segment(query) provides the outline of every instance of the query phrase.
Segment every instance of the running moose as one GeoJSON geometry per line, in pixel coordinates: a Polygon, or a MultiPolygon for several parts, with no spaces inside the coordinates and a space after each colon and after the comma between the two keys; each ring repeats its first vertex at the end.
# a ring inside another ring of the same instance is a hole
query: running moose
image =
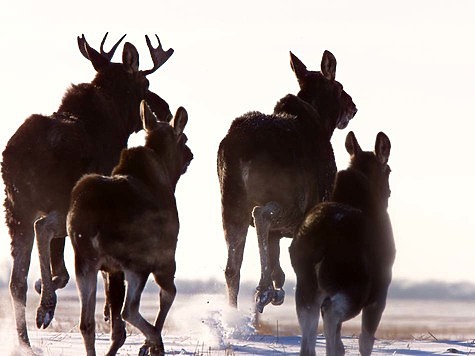
{"type": "Polygon", "coordinates": [[[110,290],[121,291],[110,298],[111,337],[112,341],[108,355],[115,355],[126,339],[125,326],[121,316],[146,335],[146,342],[139,354],[163,355],[164,351],[161,330],[176,293],[174,282],[175,266],[175,253],[179,226],[178,215],[174,193],[179,178],[186,170],[192,158],[186,145],[186,136],[183,131],[188,119],[185,109],[179,108],[171,123],[158,122],[144,101],[140,109],[146,136],[145,146],[131,148],[122,151],[120,162],[114,169],[110,177],[94,174],[86,175],[78,181],[71,194],[71,204],[67,219],[68,232],[74,248],[76,277],[81,303],[80,327],[88,355],[95,355],[94,343],[95,337],[95,313],[97,276],[99,269],[116,277],[109,279],[110,290]],[[151,272],[160,288],[160,309],[154,326],[146,321],[139,312],[140,297],[151,272]],[[127,286],[124,304],[124,278],[127,286]]]}
{"type": "Polygon", "coordinates": [[[223,228],[228,251],[225,275],[227,284],[229,304],[236,307],[237,303],[244,246],[249,225],[255,226],[258,240],[261,268],[261,275],[256,295],[256,308],[260,313],[269,302],[275,305],[283,304],[284,296],[283,286],[285,277],[279,261],[279,241],[284,236],[292,238],[296,229],[309,209],[316,204],[329,198],[337,169],[330,140],[335,128],[344,129],[357,112],[355,105],[340,83],[335,80],[336,58],[328,51],[324,51],[321,63],[321,71],[311,71],[294,55],[290,53],[291,66],[301,87],[297,96],[289,94],[278,102],[271,116],[256,112],[250,112],[234,120],[227,134],[220,144],[217,163],[221,194],[223,228]]]}
{"type": "Polygon", "coordinates": [[[149,83],[146,76],[157,70],[172,55],[173,50],[164,51],[160,43],[155,49],[146,35],[146,39],[153,61],[153,69],[141,71],[138,67],[139,57],[136,49],[131,43],[125,43],[122,56],[122,63],[111,62],[114,53],[124,36],[106,53],[103,48],[107,32],[100,46],[100,53],[88,45],[84,35],[78,38],[79,51],[91,62],[97,73],[92,82],[75,85],[68,89],[57,112],[49,116],[35,114],[26,119],[9,141],[3,153],[2,174],[5,185],[5,198],[6,221],[11,238],[11,252],[13,259],[10,287],[19,342],[21,346],[30,349],[25,313],[28,275],[34,238],[36,238],[40,260],[41,278],[36,285],[36,290],[42,295],[37,312],[36,323],[38,327],[47,327],[53,318],[56,304],[56,289],[63,288],[70,278],[64,263],[64,247],[66,232],[66,215],[68,210],[71,190],[78,179],[86,173],[110,174],[118,160],[121,150],[126,147],[129,136],[142,128],[139,112],[139,106],[142,99],[148,99],[153,105],[153,109],[161,119],[168,121],[172,117],[167,103],[148,89],[149,83]]]}
{"type": "Polygon", "coordinates": [[[392,277],[392,267],[395,257],[395,247],[390,220],[387,210],[390,193],[389,182],[390,169],[387,163],[391,147],[388,137],[382,131],[377,135],[374,153],[362,151],[352,131],[346,138],[346,148],[351,157],[349,168],[338,173],[331,202],[325,202],[318,205],[309,212],[299,229],[290,247],[291,262],[297,276],[296,293],[295,297],[297,314],[302,334],[300,355],[314,355],[316,337],[320,310],[323,318],[327,355],[343,355],[345,351],[340,334],[342,323],[356,316],[362,311],[362,326],[359,341],[359,350],[361,355],[370,355],[373,348],[375,334],[385,307],[388,288],[392,277]]]}

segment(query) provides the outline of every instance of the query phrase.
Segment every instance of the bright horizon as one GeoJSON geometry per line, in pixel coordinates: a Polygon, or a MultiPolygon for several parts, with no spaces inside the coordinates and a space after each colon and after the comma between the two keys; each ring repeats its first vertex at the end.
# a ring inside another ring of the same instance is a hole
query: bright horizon
{"type": "MultiPolygon", "coordinates": [[[[177,195],[181,225],[177,255],[177,278],[216,279],[223,281],[227,253],[221,226],[219,187],[216,172],[216,150],[233,119],[251,109],[270,113],[275,103],[287,93],[297,94],[298,86],[289,64],[290,50],[310,68],[318,71],[323,50],[331,50],[338,62],[336,76],[356,103],[359,112],[344,131],[336,130],[332,138],[338,169],[347,168],[348,156],[344,148],[344,139],[350,130],[354,131],[363,149],[372,151],[377,132],[384,131],[393,144],[389,163],[392,169],[390,181],[392,193],[389,210],[393,226],[397,249],[393,278],[417,281],[431,279],[451,282],[462,281],[475,282],[475,221],[472,217],[475,171],[471,164],[475,90],[475,48],[473,44],[475,3],[468,1],[451,2],[425,1],[415,3],[407,1],[383,5],[376,1],[330,3],[297,1],[289,5],[286,1],[260,2],[245,1],[226,6],[216,1],[185,4],[176,1],[144,2],[137,8],[87,1],[71,11],[68,4],[54,1],[43,2],[22,1],[0,5],[0,72],[2,80],[2,113],[0,143],[1,149],[27,116],[35,113],[50,114],[57,110],[62,96],[71,83],[89,82],[96,72],[78,51],[76,37],[83,33],[91,45],[97,49],[105,32],[109,31],[106,49],[125,33],[139,51],[141,69],[150,67],[151,63],[144,36],[158,34],[165,49],[171,47],[176,50],[168,62],[150,77],[151,88],[168,102],[173,112],[181,105],[188,109],[189,121],[186,131],[195,158],[178,184],[177,195]]],[[[243,279],[258,282],[260,269],[254,228],[249,228],[242,273],[243,279]]],[[[0,266],[10,266],[9,243],[2,210],[0,221],[0,266]]],[[[288,279],[294,279],[286,248],[291,240],[282,239],[281,258],[288,279]]],[[[30,278],[39,278],[38,256],[33,254],[30,278]]],[[[72,257],[69,253],[69,272],[73,276],[72,257]]],[[[5,269],[0,276],[0,280],[9,279],[5,269]]],[[[120,48],[112,60],[120,61],[120,48]]],[[[132,142],[141,143],[139,134],[132,142]]]]}

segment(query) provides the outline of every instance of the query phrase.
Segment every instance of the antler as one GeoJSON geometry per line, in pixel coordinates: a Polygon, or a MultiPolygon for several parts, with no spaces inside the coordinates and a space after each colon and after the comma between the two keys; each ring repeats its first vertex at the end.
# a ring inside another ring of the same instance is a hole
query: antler
{"type": "MultiPolygon", "coordinates": [[[[100,48],[100,54],[110,62],[117,48],[120,43],[124,38],[127,35],[123,35],[118,41],[112,48],[109,52],[105,52],[104,49],[104,44],[108,34],[108,32],[107,31],[101,43],[100,48]]],[[[84,34],[83,33],[81,37],[77,36],[78,46],[81,53],[86,59],[90,60],[86,46],[89,50],[90,53],[93,48],[88,44],[85,38],[84,34]]]]}
{"type": "Polygon", "coordinates": [[[111,49],[109,52],[105,52],[103,47],[108,34],[108,32],[107,31],[101,43],[100,48],[100,53],[110,61],[111,61],[112,58],[117,48],[121,41],[125,38],[126,34],[123,35],[118,41],[111,49]]]}
{"type": "Polygon", "coordinates": [[[152,59],[154,65],[152,69],[141,71],[145,76],[150,74],[154,72],[166,62],[170,57],[173,53],[175,51],[171,48],[166,51],[164,51],[159,39],[159,36],[155,35],[157,39],[158,43],[158,47],[156,48],[153,47],[149,38],[146,34],[145,36],[146,40],[152,59]]]}

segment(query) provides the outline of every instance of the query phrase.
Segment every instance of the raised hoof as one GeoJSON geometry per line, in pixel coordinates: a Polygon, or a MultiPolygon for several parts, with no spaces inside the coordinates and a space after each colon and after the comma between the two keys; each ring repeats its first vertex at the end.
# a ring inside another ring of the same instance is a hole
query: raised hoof
{"type": "Polygon", "coordinates": [[[278,289],[274,290],[274,295],[271,302],[273,305],[278,306],[283,304],[285,296],[285,291],[282,289],[278,289]]]}
{"type": "Polygon", "coordinates": [[[255,297],[256,305],[256,309],[259,313],[263,313],[264,307],[272,302],[272,300],[274,296],[274,290],[272,289],[267,289],[265,290],[257,290],[255,297]]]}
{"type": "Polygon", "coordinates": [[[40,304],[40,305],[37,309],[36,322],[37,328],[41,329],[42,328],[47,328],[50,324],[53,319],[55,310],[56,302],[56,296],[55,294],[53,300],[51,304],[47,305],[40,304]]]}

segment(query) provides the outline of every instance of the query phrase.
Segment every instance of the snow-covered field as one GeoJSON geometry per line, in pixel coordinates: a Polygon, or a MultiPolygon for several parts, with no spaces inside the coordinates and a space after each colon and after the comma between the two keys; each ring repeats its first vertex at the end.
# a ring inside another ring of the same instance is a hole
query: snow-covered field
{"type": "MultiPolygon", "coordinates": [[[[293,293],[289,290],[285,304],[277,308],[269,305],[257,321],[253,320],[250,294],[241,296],[239,311],[231,310],[226,306],[224,293],[200,294],[179,293],[167,320],[163,336],[167,354],[202,355],[233,355],[252,354],[257,355],[298,354],[300,338],[294,308],[293,293]]],[[[436,300],[418,300],[390,299],[378,332],[373,355],[475,354],[475,302],[436,300]]],[[[31,292],[28,301],[28,311],[29,333],[33,348],[38,355],[84,355],[84,348],[78,327],[79,305],[76,292],[73,288],[58,292],[59,299],[55,318],[48,330],[37,330],[33,323],[38,297],[31,292]]],[[[7,289],[1,289],[0,321],[2,326],[0,330],[0,355],[22,355],[18,352],[7,289]]],[[[108,328],[101,315],[103,300],[99,298],[96,310],[96,349],[99,356],[107,351],[109,341],[108,328]]],[[[359,318],[345,323],[342,333],[348,355],[358,354],[358,339],[359,318]]],[[[144,293],[141,310],[148,320],[154,320],[158,302],[157,291],[153,285],[144,293]]],[[[144,338],[136,329],[130,327],[125,345],[120,349],[120,355],[137,355],[144,338]]],[[[316,346],[317,354],[325,354],[325,339],[320,335],[316,346]]]]}
{"type": "MultiPolygon", "coordinates": [[[[278,337],[271,335],[259,335],[253,334],[247,336],[228,338],[226,344],[221,346],[208,344],[192,335],[176,336],[166,335],[164,339],[166,353],[174,355],[280,355],[298,354],[300,337],[296,336],[288,336],[278,337]]],[[[431,354],[456,355],[467,355],[475,353],[475,345],[473,341],[439,341],[423,340],[376,340],[373,355],[427,355],[431,354]]],[[[40,355],[83,355],[84,351],[80,334],[76,332],[72,333],[38,332],[32,334],[34,349],[40,355]]],[[[133,334],[128,337],[125,345],[121,349],[118,355],[137,355],[143,340],[140,335],[133,334]]],[[[353,337],[345,337],[343,341],[348,355],[358,355],[358,340],[353,337]]],[[[108,335],[98,334],[96,340],[96,350],[99,356],[107,351],[108,335]]],[[[325,354],[325,344],[322,336],[317,341],[316,350],[317,354],[325,354]]]]}

